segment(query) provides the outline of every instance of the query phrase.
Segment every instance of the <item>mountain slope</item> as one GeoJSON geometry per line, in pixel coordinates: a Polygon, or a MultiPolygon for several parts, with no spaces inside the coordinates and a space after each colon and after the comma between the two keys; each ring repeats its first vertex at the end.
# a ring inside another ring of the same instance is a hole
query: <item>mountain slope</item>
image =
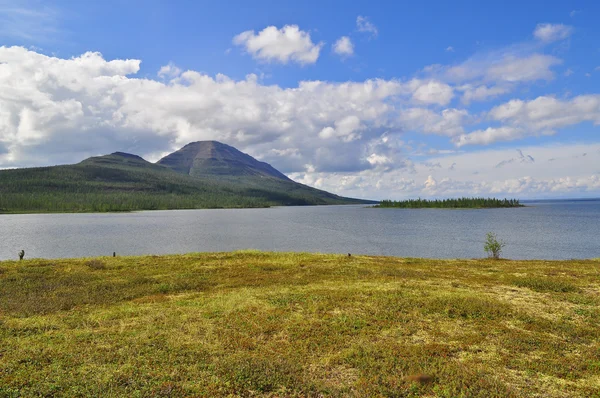
{"type": "Polygon", "coordinates": [[[194,176],[264,176],[277,178],[290,181],[287,177],[265,162],[261,162],[231,146],[215,141],[201,141],[188,144],[179,150],[161,159],[157,163],[170,168],[180,173],[187,174],[194,176]]]}
{"type": "Polygon", "coordinates": [[[176,171],[161,164],[150,163],[138,156],[120,152],[108,155],[90,158],[74,165],[6,170],[0,170],[0,213],[53,212],[89,212],[170,209],[254,207],[262,207],[284,205],[308,205],[366,203],[370,202],[342,197],[296,183],[288,179],[263,173],[232,175],[201,173],[193,176],[176,171]]]}

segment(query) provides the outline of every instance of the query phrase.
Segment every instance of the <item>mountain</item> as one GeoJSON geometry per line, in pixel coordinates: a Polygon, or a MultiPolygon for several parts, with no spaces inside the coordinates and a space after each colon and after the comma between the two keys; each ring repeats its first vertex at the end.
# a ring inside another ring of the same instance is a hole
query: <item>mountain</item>
{"type": "Polygon", "coordinates": [[[61,212],[90,212],[168,209],[223,208],[258,207],[297,205],[354,204],[375,202],[343,197],[294,182],[266,163],[260,162],[228,145],[210,141],[192,143],[155,163],[151,163],[136,155],[120,152],[89,158],[77,164],[46,167],[0,170],[0,213],[61,212]]]}
{"type": "Polygon", "coordinates": [[[258,176],[273,177],[289,181],[288,177],[278,171],[267,163],[261,162],[231,146],[215,141],[201,141],[188,144],[179,150],[166,156],[156,163],[170,168],[180,173],[187,174],[193,176],[258,176]]]}

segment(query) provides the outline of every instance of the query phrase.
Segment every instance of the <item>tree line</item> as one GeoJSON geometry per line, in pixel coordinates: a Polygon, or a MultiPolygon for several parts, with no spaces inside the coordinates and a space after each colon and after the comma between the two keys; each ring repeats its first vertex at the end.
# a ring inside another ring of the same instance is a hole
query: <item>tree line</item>
{"type": "Polygon", "coordinates": [[[388,208],[503,208],[522,207],[518,199],[510,199],[482,198],[484,197],[474,198],[463,197],[461,198],[453,198],[438,200],[440,199],[432,200],[418,198],[400,201],[388,200],[383,200],[375,207],[388,208]]]}

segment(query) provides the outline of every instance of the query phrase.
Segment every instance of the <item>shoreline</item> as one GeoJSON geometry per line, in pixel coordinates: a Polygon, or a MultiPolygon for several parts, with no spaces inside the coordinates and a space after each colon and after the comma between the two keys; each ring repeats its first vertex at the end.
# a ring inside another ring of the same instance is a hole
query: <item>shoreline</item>
{"type": "MultiPolygon", "coordinates": [[[[111,254],[94,256],[64,257],[27,257],[27,250],[24,260],[19,260],[16,253],[14,258],[0,259],[0,266],[4,263],[14,263],[26,265],[30,262],[35,265],[35,262],[105,260],[110,259],[137,260],[147,258],[162,259],[166,260],[170,259],[185,258],[196,256],[209,256],[254,254],[268,256],[306,256],[343,258],[348,257],[348,253],[309,252],[305,251],[274,251],[270,250],[266,251],[254,249],[238,249],[240,250],[218,251],[210,251],[196,252],[192,251],[183,253],[160,253],[130,254],[120,255],[118,252],[114,258],[111,254]]],[[[367,258],[376,261],[394,260],[401,261],[434,262],[445,262],[449,263],[464,262],[481,262],[493,264],[496,263],[509,263],[513,262],[520,263],[538,263],[540,262],[547,263],[592,262],[600,262],[600,257],[559,259],[550,259],[538,258],[522,259],[506,258],[494,259],[486,257],[482,252],[482,257],[464,258],[415,257],[408,257],[388,255],[377,255],[361,253],[350,253],[352,258],[367,258]]]]}
{"type": "Polygon", "coordinates": [[[194,207],[188,208],[154,209],[137,209],[127,210],[105,211],[46,211],[24,212],[6,212],[0,211],[0,216],[5,215],[49,214],[110,214],[127,213],[159,211],[195,210],[205,210],[254,209],[266,209],[286,207],[306,207],[329,206],[362,206],[369,207],[370,203],[350,203],[346,204],[317,204],[295,205],[279,205],[265,206],[243,207],[210,207],[198,208],[194,207]]]}

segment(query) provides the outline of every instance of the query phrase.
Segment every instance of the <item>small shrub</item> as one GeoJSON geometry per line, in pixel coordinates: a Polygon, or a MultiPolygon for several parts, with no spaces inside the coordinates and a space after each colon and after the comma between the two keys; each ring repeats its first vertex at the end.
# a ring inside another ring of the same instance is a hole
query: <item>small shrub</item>
{"type": "Polygon", "coordinates": [[[486,235],[486,240],[484,245],[484,249],[487,254],[489,258],[500,259],[501,252],[503,247],[505,247],[505,242],[498,240],[496,234],[492,232],[488,232],[486,235]]]}
{"type": "Polygon", "coordinates": [[[106,266],[102,261],[98,260],[91,260],[85,263],[90,268],[94,270],[99,270],[106,269],[106,266]]]}

